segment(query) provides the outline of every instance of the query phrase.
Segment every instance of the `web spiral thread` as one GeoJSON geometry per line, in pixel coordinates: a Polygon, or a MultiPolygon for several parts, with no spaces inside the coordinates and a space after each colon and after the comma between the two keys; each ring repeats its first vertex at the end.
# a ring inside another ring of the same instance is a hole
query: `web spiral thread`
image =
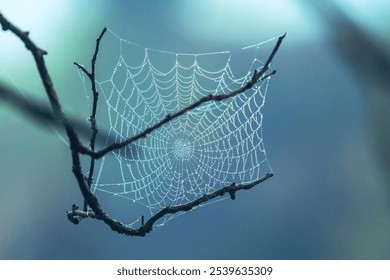
{"type": "MultiPolygon", "coordinates": [[[[270,77],[243,93],[233,98],[218,102],[210,102],[170,122],[136,143],[111,153],[98,162],[98,169],[93,186],[93,192],[125,198],[130,202],[129,211],[133,216],[133,223],[138,222],[141,216],[153,215],[168,205],[174,206],[192,201],[205,194],[234,183],[250,183],[272,171],[266,155],[262,132],[263,116],[262,112],[270,77]]],[[[254,70],[262,67],[269,48],[276,38],[234,51],[194,54],[169,52],[145,48],[125,40],[109,30],[113,53],[109,58],[114,62],[108,70],[106,77],[100,78],[96,81],[100,95],[99,104],[106,120],[109,134],[107,139],[114,139],[118,142],[141,132],[163,119],[166,115],[175,113],[206,95],[227,93],[244,85],[251,79],[254,70]]],[[[163,224],[175,215],[168,216],[160,223],[163,224]]],[[[89,102],[93,98],[87,93],[89,102]]]]}

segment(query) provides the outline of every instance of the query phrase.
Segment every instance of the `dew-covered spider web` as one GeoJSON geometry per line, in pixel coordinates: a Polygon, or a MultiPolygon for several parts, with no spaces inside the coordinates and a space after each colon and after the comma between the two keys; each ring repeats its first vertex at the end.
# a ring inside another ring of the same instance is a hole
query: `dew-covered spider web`
{"type": "MultiPolygon", "coordinates": [[[[173,206],[187,203],[232,183],[250,183],[272,171],[266,155],[262,132],[263,118],[262,111],[270,78],[265,78],[252,88],[233,98],[218,102],[209,102],[173,120],[142,139],[124,148],[113,152],[97,162],[92,189],[108,211],[119,211],[115,214],[131,225],[139,225],[142,215],[146,220],[168,205],[173,206]]],[[[178,53],[146,48],[121,38],[109,29],[101,45],[98,59],[96,84],[99,92],[99,110],[97,116],[98,127],[107,132],[107,143],[118,142],[142,132],[149,127],[157,123],[168,115],[177,112],[205,96],[228,93],[246,84],[251,78],[255,69],[260,69],[268,57],[276,41],[276,38],[232,51],[201,53],[178,53]]],[[[179,214],[164,216],[155,226],[162,225],[179,214]]],[[[91,105],[92,97],[86,85],[87,99],[91,105]]],[[[82,72],[80,76],[86,82],[82,72]]]]}

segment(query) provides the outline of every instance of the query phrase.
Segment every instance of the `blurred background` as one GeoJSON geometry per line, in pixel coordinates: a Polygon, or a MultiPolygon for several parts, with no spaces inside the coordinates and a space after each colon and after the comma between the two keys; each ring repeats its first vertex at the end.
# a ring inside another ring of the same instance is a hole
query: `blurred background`
{"type": "MultiPolygon", "coordinates": [[[[272,66],[279,71],[272,79],[268,91],[263,129],[267,154],[275,176],[252,191],[238,193],[236,201],[226,200],[183,215],[143,238],[121,236],[111,231],[104,223],[89,219],[76,226],[69,222],[65,213],[73,203],[82,204],[81,195],[71,171],[70,153],[59,134],[31,120],[7,104],[0,103],[0,259],[390,259],[390,155],[390,113],[389,57],[390,3],[385,0],[335,0],[321,5],[308,0],[264,0],[132,1],[57,1],[41,0],[32,2],[0,0],[0,10],[6,18],[24,30],[29,30],[34,41],[49,53],[45,59],[66,114],[78,117],[86,117],[86,98],[73,61],[89,65],[97,37],[105,25],[123,38],[145,46],[177,52],[199,52],[228,50],[260,42],[287,32],[287,36],[272,66]]],[[[24,96],[48,103],[32,58],[22,43],[9,32],[0,32],[0,81],[24,96]]]]}

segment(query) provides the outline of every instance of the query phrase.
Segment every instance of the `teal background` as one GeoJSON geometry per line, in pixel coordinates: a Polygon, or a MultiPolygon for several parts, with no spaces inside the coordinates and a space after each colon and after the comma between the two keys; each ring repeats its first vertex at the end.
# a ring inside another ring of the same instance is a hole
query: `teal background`
{"type": "MultiPolygon", "coordinates": [[[[369,80],[361,79],[329,39],[337,30],[327,29],[318,13],[311,9],[312,2],[287,0],[269,1],[224,1],[220,0],[174,1],[42,1],[27,2],[0,0],[0,11],[16,25],[31,32],[31,38],[50,54],[45,58],[64,109],[69,115],[86,118],[86,100],[73,60],[88,66],[98,36],[105,25],[124,38],[145,46],[177,52],[201,52],[233,49],[262,41],[286,32],[287,37],[272,65],[279,71],[270,84],[265,109],[264,137],[269,160],[276,176],[252,191],[239,193],[235,202],[226,200],[181,216],[144,238],[134,238],[117,235],[101,222],[87,219],[77,226],[69,223],[65,213],[73,203],[82,204],[81,195],[71,172],[70,153],[58,134],[26,118],[8,105],[0,104],[0,259],[390,259],[390,226],[389,191],[390,181],[386,161],[378,160],[387,147],[377,147],[377,138],[388,137],[380,134],[390,123],[386,118],[378,125],[372,126],[372,116],[389,98],[377,102],[372,96],[369,80]]],[[[8,32],[0,32],[0,80],[25,96],[47,101],[31,56],[20,41],[8,32]]],[[[339,0],[335,2],[346,14],[385,48],[389,45],[388,31],[390,22],[385,13],[390,7],[386,0],[366,1],[339,0]]]]}

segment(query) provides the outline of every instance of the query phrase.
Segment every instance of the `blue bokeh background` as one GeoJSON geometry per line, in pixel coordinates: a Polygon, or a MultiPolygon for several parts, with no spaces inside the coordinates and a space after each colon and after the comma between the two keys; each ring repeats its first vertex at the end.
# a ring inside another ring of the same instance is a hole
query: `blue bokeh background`
{"type": "MultiPolygon", "coordinates": [[[[333,31],[326,28],[319,13],[310,8],[310,1],[280,0],[276,1],[234,0],[162,1],[56,1],[42,0],[33,2],[0,0],[0,11],[18,26],[31,32],[31,37],[39,46],[48,51],[47,64],[65,111],[72,116],[86,116],[86,101],[73,60],[88,65],[98,35],[105,25],[122,37],[145,46],[177,52],[200,52],[233,49],[268,39],[287,32],[287,37],[273,65],[279,71],[271,81],[264,110],[265,120],[263,128],[267,154],[275,176],[254,190],[239,193],[235,201],[226,200],[181,216],[144,238],[135,238],[118,235],[101,222],[86,220],[77,226],[69,223],[65,213],[73,203],[81,204],[81,195],[71,172],[70,154],[61,137],[52,131],[30,120],[10,107],[0,103],[0,259],[390,259],[390,182],[386,166],[377,157],[381,152],[375,144],[375,137],[383,137],[371,129],[370,116],[376,109],[367,87],[329,39],[333,31]]],[[[0,32],[0,80],[25,96],[47,102],[31,56],[20,42],[9,32],[0,32]]],[[[367,1],[337,0],[336,5],[384,46],[389,45],[388,32],[390,22],[384,11],[390,8],[386,0],[367,1]]]]}

